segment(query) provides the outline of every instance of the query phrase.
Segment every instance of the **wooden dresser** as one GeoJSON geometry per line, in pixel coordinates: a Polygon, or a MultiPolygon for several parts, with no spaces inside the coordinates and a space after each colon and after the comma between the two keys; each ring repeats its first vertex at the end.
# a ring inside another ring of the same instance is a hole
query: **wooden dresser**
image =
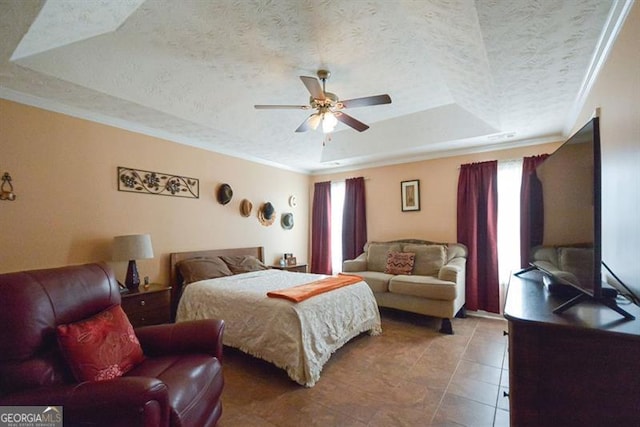
{"type": "Polygon", "coordinates": [[[135,327],[165,323],[170,322],[170,315],[171,287],[160,284],[151,284],[147,290],[140,286],[140,292],[123,294],[121,304],[131,323],[135,327]]]}
{"type": "Polygon", "coordinates": [[[573,426],[640,425],[640,307],[630,304],[619,305],[625,310],[635,316],[636,320],[629,321],[608,307],[593,302],[581,303],[560,314],[554,314],[552,310],[569,298],[550,295],[540,280],[539,272],[526,273],[530,278],[511,277],[504,312],[509,328],[509,394],[511,426],[573,426]]]}

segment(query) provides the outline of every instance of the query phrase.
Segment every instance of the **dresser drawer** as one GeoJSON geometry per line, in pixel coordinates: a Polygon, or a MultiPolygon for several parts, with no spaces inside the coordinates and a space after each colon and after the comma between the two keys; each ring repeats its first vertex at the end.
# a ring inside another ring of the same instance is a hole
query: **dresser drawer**
{"type": "Polygon", "coordinates": [[[170,319],[168,306],[167,308],[157,309],[153,310],[135,311],[130,314],[128,310],[125,310],[132,325],[135,327],[151,325],[164,323],[168,323],[170,319]]]}
{"type": "Polygon", "coordinates": [[[137,293],[123,296],[121,304],[131,323],[135,327],[165,323],[170,322],[170,288],[163,288],[163,289],[137,293]]]}

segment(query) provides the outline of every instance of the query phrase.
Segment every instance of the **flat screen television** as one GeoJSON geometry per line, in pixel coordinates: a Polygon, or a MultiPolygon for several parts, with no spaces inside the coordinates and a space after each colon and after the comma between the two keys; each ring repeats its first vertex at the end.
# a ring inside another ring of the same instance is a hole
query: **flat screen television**
{"type": "Polygon", "coordinates": [[[530,248],[531,265],[544,273],[551,285],[563,287],[569,286],[578,291],[576,297],[555,311],[559,313],[588,297],[605,303],[627,317],[627,313],[618,307],[611,295],[603,293],[601,270],[601,165],[599,120],[596,116],[587,123],[538,166],[532,178],[538,182],[537,188],[541,188],[541,209],[532,209],[532,215],[536,212],[543,212],[543,218],[533,219],[544,226],[538,232],[542,234],[533,240],[537,244],[530,248]]]}

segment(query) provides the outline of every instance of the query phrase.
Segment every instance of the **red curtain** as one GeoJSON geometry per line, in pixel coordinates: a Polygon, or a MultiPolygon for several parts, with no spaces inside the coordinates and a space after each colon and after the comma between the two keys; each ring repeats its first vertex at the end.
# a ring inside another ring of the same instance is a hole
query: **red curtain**
{"type": "Polygon", "coordinates": [[[536,174],[535,169],[550,155],[545,154],[536,156],[528,157],[523,158],[521,189],[520,196],[520,223],[521,267],[525,268],[529,266],[530,248],[536,245],[542,244],[543,237],[544,217],[544,210],[542,188],[541,184],[536,174]]]}
{"type": "Polygon", "coordinates": [[[469,251],[466,267],[466,308],[470,310],[483,310],[495,313],[500,313],[500,307],[497,248],[497,161],[461,165],[458,187],[457,210],[457,231],[458,241],[466,245],[469,251]]]}
{"type": "Polygon", "coordinates": [[[312,211],[312,230],[311,241],[312,251],[310,272],[324,274],[332,274],[331,251],[331,182],[320,182],[314,184],[314,195],[312,211]]]}
{"type": "Polygon", "coordinates": [[[342,237],[342,260],[353,259],[362,253],[367,239],[366,210],[365,191],[365,185],[363,176],[346,180],[345,187],[345,196],[343,212],[342,237]]]}

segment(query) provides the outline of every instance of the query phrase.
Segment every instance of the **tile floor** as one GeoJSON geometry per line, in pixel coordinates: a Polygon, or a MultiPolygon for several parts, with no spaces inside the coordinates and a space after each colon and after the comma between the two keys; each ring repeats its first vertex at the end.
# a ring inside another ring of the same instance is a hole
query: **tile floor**
{"type": "Polygon", "coordinates": [[[439,320],[387,310],[382,310],[383,335],[378,336],[360,335],[336,352],[325,366],[320,379],[313,388],[305,388],[291,381],[283,370],[230,348],[226,348],[224,366],[226,383],[223,395],[223,413],[219,427],[280,426],[509,426],[508,399],[502,396],[508,388],[508,373],[507,338],[502,335],[507,326],[504,320],[470,316],[464,319],[452,319],[455,335],[438,334],[439,320]]]}

